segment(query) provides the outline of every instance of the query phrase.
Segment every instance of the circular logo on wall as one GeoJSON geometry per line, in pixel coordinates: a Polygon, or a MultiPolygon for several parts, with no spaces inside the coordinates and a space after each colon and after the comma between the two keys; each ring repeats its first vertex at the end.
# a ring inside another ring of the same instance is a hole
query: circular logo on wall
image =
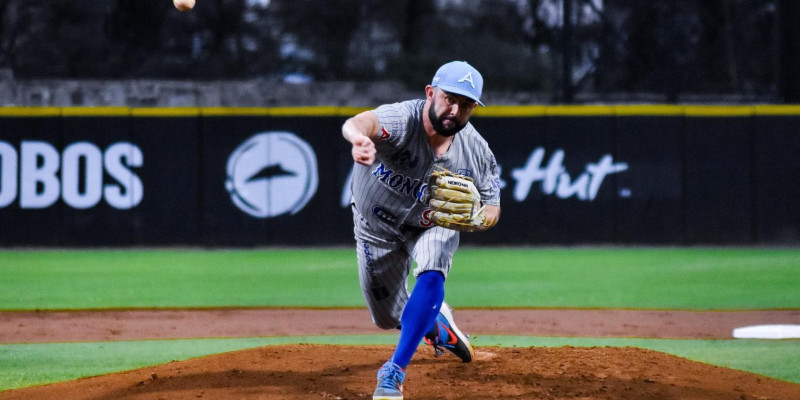
{"type": "Polygon", "coordinates": [[[310,145],[291,132],[272,131],[259,133],[246,140],[229,156],[227,163],[227,175],[225,186],[234,204],[241,210],[256,218],[269,218],[287,213],[294,214],[302,210],[315,193],[318,185],[318,176],[316,155],[310,145]]]}

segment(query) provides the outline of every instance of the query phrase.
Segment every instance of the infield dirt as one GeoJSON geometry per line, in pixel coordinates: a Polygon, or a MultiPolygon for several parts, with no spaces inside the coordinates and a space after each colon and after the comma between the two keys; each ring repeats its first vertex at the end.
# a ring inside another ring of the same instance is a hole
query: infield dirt
{"type": "MultiPolygon", "coordinates": [[[[450,354],[435,359],[430,349],[420,348],[408,370],[404,391],[406,399],[568,399],[572,400],[627,399],[800,399],[800,385],[745,372],[705,364],[650,350],[612,347],[505,348],[476,346],[476,360],[466,365],[450,354]]],[[[370,399],[377,369],[393,351],[391,346],[290,345],[256,348],[158,365],[141,369],[30,388],[0,392],[1,399],[370,399]]],[[[0,341],[7,343],[84,340],[116,340],[138,338],[250,336],[254,333],[278,335],[292,323],[294,334],[380,333],[369,322],[364,310],[266,310],[193,310],[0,313],[0,341]]],[[[484,334],[504,333],[549,336],[596,336],[716,338],[730,334],[731,326],[769,322],[800,323],[800,311],[700,312],[613,310],[460,310],[455,315],[462,330],[484,334]]]]}

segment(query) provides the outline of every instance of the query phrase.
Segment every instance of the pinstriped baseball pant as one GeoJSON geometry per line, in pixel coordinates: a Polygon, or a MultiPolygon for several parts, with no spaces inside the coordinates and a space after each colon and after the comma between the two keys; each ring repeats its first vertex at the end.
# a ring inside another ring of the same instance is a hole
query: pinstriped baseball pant
{"type": "Polygon", "coordinates": [[[413,272],[415,277],[426,271],[439,271],[446,278],[451,267],[453,255],[459,244],[459,232],[435,226],[431,228],[421,228],[408,226],[401,230],[395,229],[390,233],[384,229],[378,235],[353,207],[354,226],[360,283],[364,297],[374,323],[382,329],[393,329],[399,327],[402,313],[409,296],[408,280],[413,261],[418,265],[413,272]]]}

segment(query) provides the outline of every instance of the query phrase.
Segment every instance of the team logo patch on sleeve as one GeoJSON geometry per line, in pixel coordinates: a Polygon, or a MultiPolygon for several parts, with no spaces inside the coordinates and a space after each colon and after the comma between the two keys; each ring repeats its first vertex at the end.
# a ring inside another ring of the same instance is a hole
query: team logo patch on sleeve
{"type": "Polygon", "coordinates": [[[391,135],[384,125],[383,127],[382,125],[381,131],[378,138],[381,140],[388,140],[391,136],[391,135]]]}

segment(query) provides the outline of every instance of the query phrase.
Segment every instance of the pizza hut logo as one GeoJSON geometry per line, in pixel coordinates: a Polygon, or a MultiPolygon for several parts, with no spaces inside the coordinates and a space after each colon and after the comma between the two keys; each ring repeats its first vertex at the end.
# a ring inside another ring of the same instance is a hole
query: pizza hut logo
{"type": "Polygon", "coordinates": [[[269,218],[288,213],[295,214],[304,208],[316,192],[318,184],[317,157],[309,144],[290,132],[272,132],[257,133],[245,141],[230,155],[227,162],[225,187],[235,206],[244,212],[256,218],[269,218]]]}
{"type": "MultiPolygon", "coordinates": [[[[586,163],[585,171],[573,179],[564,166],[565,151],[561,149],[555,150],[545,165],[545,148],[537,147],[530,155],[525,165],[512,170],[512,176],[516,182],[513,194],[515,199],[520,202],[526,199],[535,183],[541,183],[541,192],[547,195],[554,195],[562,199],[573,197],[583,201],[594,201],[605,178],[610,175],[625,172],[630,168],[627,162],[615,162],[611,154],[604,154],[597,163],[586,163]]],[[[619,190],[619,197],[631,197],[630,189],[623,188],[619,190]]]]}

